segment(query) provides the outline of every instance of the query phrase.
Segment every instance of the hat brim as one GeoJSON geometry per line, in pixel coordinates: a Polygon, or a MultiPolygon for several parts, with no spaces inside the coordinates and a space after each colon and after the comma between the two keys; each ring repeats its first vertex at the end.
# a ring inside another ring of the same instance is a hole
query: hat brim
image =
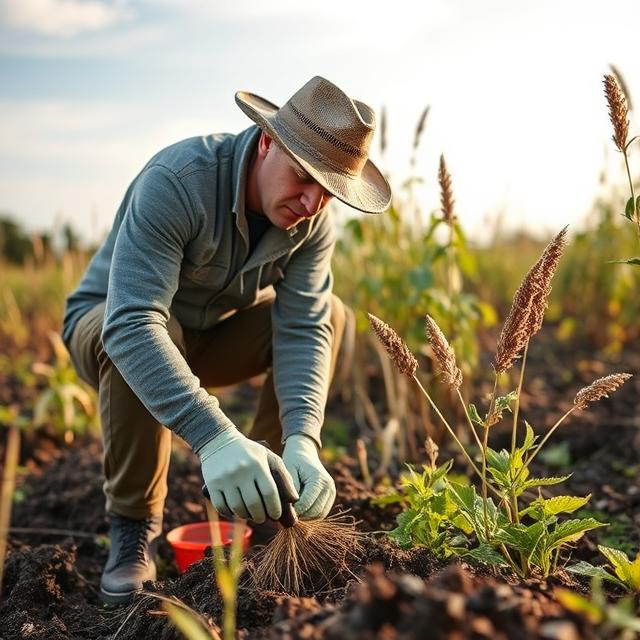
{"type": "Polygon", "coordinates": [[[358,210],[368,213],[382,213],[389,207],[391,200],[391,189],[385,177],[371,161],[367,160],[359,176],[350,176],[323,164],[294,139],[280,126],[275,116],[279,108],[272,103],[257,95],[242,90],[235,94],[236,102],[243,112],[271,137],[275,139],[293,159],[297,161],[310,175],[330,193],[346,204],[358,210]]]}

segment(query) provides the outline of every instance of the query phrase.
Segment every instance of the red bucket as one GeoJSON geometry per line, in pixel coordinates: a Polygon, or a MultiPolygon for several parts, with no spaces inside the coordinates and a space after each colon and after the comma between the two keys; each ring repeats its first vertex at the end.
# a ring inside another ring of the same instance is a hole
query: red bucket
{"type": "MultiPolygon", "coordinates": [[[[184,572],[190,565],[204,557],[204,552],[207,547],[212,546],[210,526],[217,526],[220,532],[220,537],[224,546],[230,545],[232,540],[234,523],[222,521],[216,523],[202,522],[183,525],[168,532],[166,536],[174,551],[177,567],[180,572],[184,572]]],[[[245,525],[243,545],[243,551],[246,552],[249,548],[252,531],[249,526],[245,525]]]]}

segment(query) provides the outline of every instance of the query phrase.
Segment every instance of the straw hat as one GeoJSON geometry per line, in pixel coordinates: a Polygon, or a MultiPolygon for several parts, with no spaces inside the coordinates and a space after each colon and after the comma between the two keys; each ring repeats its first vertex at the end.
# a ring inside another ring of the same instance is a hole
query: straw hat
{"type": "Polygon", "coordinates": [[[386,179],[368,158],[370,145],[375,129],[375,115],[373,110],[362,102],[350,98],[336,86],[319,75],[309,81],[280,108],[261,97],[245,91],[238,91],[235,95],[235,100],[244,113],[277,142],[320,184],[330,193],[353,208],[370,213],[380,213],[388,208],[391,198],[391,189],[386,179]]]}

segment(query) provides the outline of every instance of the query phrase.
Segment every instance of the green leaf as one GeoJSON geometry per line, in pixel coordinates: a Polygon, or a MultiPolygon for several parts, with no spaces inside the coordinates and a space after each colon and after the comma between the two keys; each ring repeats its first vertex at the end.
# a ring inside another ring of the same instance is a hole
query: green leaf
{"type": "Polygon", "coordinates": [[[537,522],[529,526],[522,524],[510,524],[497,531],[494,539],[514,549],[530,554],[535,550],[545,530],[543,523],[537,522]]]}
{"type": "Polygon", "coordinates": [[[526,433],[524,442],[521,448],[520,448],[523,453],[531,449],[537,439],[535,435],[534,431],[530,424],[525,420],[526,433]]]}
{"type": "Polygon", "coordinates": [[[506,565],[507,563],[504,557],[490,545],[482,542],[478,547],[470,550],[463,555],[466,557],[470,557],[477,561],[493,566],[497,566],[506,565]]]}
{"type": "Polygon", "coordinates": [[[532,478],[523,483],[523,489],[526,489],[539,486],[548,486],[558,484],[563,482],[570,478],[572,474],[558,477],[532,478]]]}
{"type": "Polygon", "coordinates": [[[628,200],[625,207],[625,214],[624,212],[625,217],[629,220],[633,220],[634,212],[634,201],[632,197],[628,199],[628,200]]]}
{"type": "Polygon", "coordinates": [[[585,598],[574,592],[563,588],[559,588],[554,591],[555,598],[568,610],[577,614],[585,616],[592,624],[598,624],[602,622],[604,618],[604,613],[600,607],[589,599],[585,598]]]}
{"type": "Polygon", "coordinates": [[[171,620],[180,631],[190,640],[211,640],[211,636],[209,632],[204,629],[200,621],[194,612],[188,609],[184,609],[168,602],[164,602],[163,606],[167,612],[171,620]]]}
{"type": "Polygon", "coordinates": [[[517,400],[518,394],[516,389],[504,396],[500,396],[496,398],[495,403],[494,412],[499,413],[499,414],[507,410],[511,411],[510,403],[517,400]]]}
{"type": "Polygon", "coordinates": [[[494,467],[488,467],[488,470],[491,475],[496,483],[503,489],[508,489],[511,487],[512,481],[508,473],[502,472],[494,467]]]}
{"type": "Polygon", "coordinates": [[[636,199],[635,207],[636,211],[636,213],[640,218],[640,196],[637,196],[636,199]]]}
{"type": "Polygon", "coordinates": [[[430,486],[433,487],[441,480],[443,479],[450,470],[453,464],[453,460],[451,460],[438,467],[432,474],[430,480],[430,486]]]}
{"type": "Polygon", "coordinates": [[[584,519],[574,519],[565,521],[557,525],[554,531],[550,533],[546,548],[549,550],[570,542],[574,542],[580,539],[587,531],[607,525],[592,518],[586,518],[584,519]]]}
{"type": "Polygon", "coordinates": [[[520,512],[521,516],[527,514],[539,521],[540,520],[562,513],[571,513],[582,507],[589,501],[591,494],[585,497],[569,496],[558,496],[548,499],[537,499],[532,502],[530,506],[520,512]]]}
{"type": "Polygon", "coordinates": [[[469,416],[473,423],[483,426],[484,422],[480,417],[478,413],[477,409],[473,403],[470,403],[468,409],[469,416]]]}
{"type": "Polygon", "coordinates": [[[488,466],[493,468],[505,474],[509,472],[510,468],[510,457],[509,452],[504,449],[499,452],[487,447],[487,452],[486,454],[488,466]]]}
{"type": "Polygon", "coordinates": [[[390,491],[390,492],[370,499],[370,504],[376,506],[381,506],[381,507],[400,502],[404,501],[404,496],[399,493],[395,491],[390,491]]]}
{"type": "Polygon", "coordinates": [[[613,260],[607,261],[607,263],[612,264],[627,264],[640,265],[640,258],[630,258],[632,259],[622,260],[613,260]]]}
{"type": "Polygon", "coordinates": [[[598,545],[598,548],[602,554],[603,554],[612,565],[616,569],[630,562],[627,556],[623,551],[610,547],[602,545],[598,545]]]}
{"type": "Polygon", "coordinates": [[[623,582],[605,570],[603,567],[591,565],[589,562],[581,561],[574,565],[567,567],[567,571],[579,575],[583,575],[589,577],[596,577],[613,582],[621,586],[625,586],[623,582]]]}
{"type": "Polygon", "coordinates": [[[636,557],[635,561],[630,561],[624,552],[620,550],[602,545],[597,547],[612,565],[617,576],[624,582],[626,586],[634,590],[640,590],[640,556],[636,557]]]}

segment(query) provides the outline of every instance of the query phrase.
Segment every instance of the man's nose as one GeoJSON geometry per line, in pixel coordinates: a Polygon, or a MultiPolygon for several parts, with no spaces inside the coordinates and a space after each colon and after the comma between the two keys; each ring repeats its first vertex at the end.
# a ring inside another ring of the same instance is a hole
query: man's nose
{"type": "Polygon", "coordinates": [[[321,209],[324,193],[324,188],[319,184],[315,183],[307,186],[302,194],[301,201],[306,211],[306,215],[309,217],[315,215],[321,209]]]}

